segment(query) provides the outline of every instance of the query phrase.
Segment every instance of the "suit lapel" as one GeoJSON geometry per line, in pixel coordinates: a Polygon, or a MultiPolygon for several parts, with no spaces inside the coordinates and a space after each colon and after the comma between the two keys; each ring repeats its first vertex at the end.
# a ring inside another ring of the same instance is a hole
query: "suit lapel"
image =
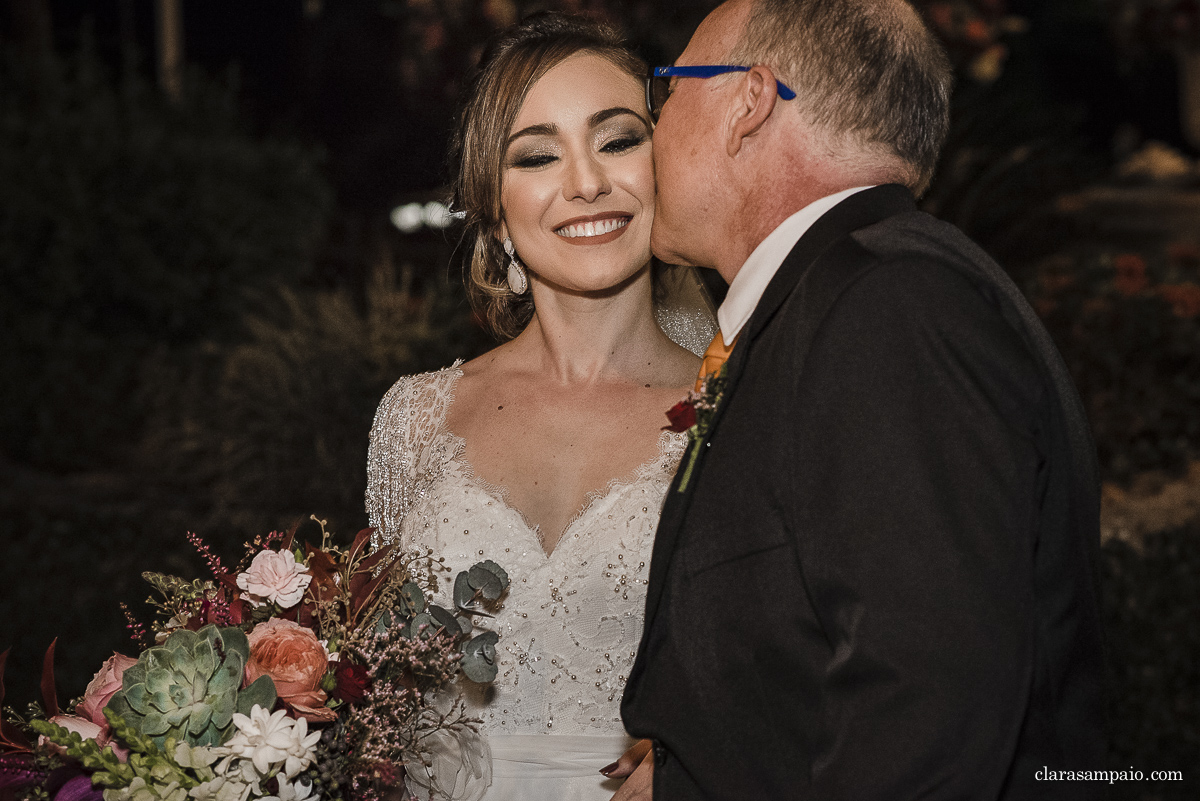
{"type": "Polygon", "coordinates": [[[754,343],[812,265],[830,246],[850,233],[894,215],[915,210],[915,204],[909,191],[902,186],[890,184],[862,191],[847,198],[817,220],[796,244],[772,279],[742,332],[727,364],[727,381],[721,403],[715,413],[706,437],[692,446],[701,449],[688,488],[683,492],[678,491],[680,476],[676,475],[667,496],[656,534],[651,561],[644,632],[648,633],[662,594],[667,569],[670,563],[704,463],[704,450],[716,431],[744,370],[754,343]]]}

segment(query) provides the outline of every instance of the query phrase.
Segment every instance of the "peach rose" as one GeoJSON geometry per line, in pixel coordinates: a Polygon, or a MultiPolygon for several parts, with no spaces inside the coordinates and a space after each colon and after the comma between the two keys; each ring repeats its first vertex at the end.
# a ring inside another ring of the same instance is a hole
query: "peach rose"
{"type": "Polygon", "coordinates": [[[247,685],[263,675],[269,675],[274,682],[278,696],[298,714],[311,722],[332,721],[337,715],[325,706],[328,696],[319,686],[328,666],[328,659],[325,649],[312,630],[291,621],[274,618],[257,625],[249,634],[250,657],[245,670],[245,680],[247,685]]]}
{"type": "Polygon", "coordinates": [[[111,699],[122,687],[122,679],[124,671],[135,664],[137,660],[115,652],[103,664],[86,688],[83,699],[76,707],[76,714],[107,731],[109,725],[102,711],[111,699]]]}

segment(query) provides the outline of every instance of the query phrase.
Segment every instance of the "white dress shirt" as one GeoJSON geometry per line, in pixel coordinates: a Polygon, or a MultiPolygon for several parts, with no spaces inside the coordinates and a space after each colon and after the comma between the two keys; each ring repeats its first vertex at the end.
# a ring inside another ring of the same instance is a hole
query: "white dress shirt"
{"type": "Polygon", "coordinates": [[[848,189],[817,200],[787,218],[756,247],[735,276],[717,314],[723,340],[727,346],[734,340],[751,316],[769,283],[797,242],[819,218],[847,197],[871,187],[863,186],[848,189]]]}

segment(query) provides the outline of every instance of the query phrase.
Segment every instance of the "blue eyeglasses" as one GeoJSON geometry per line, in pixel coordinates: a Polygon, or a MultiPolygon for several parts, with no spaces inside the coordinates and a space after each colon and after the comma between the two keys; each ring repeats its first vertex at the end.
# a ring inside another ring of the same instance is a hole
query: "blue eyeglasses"
{"type": "MultiPolygon", "coordinates": [[[[657,122],[663,106],[671,94],[670,77],[681,77],[709,78],[728,73],[749,71],[752,67],[737,65],[696,65],[694,66],[662,66],[654,68],[650,77],[646,79],[646,104],[652,120],[657,122]]],[[[796,93],[782,82],[776,81],[778,96],[785,101],[796,98],[796,93]]]]}

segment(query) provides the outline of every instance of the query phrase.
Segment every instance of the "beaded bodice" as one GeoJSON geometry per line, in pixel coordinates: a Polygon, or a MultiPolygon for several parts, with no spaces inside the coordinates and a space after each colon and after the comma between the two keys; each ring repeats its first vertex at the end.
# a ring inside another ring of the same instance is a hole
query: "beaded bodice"
{"type": "MultiPolygon", "coordinates": [[[[468,685],[465,696],[471,713],[483,720],[483,731],[498,734],[561,733],[620,733],[619,701],[641,634],[650,551],[663,499],[686,443],[684,434],[662,433],[658,457],[592,495],[547,556],[535,531],[507,501],[502,491],[479,480],[463,457],[464,442],[444,426],[460,369],[455,368],[402,378],[388,391],[377,412],[370,440],[367,503],[370,520],[379,542],[400,542],[404,548],[427,548],[445,559],[449,577],[482,559],[492,559],[507,570],[512,583],[496,618],[479,623],[498,632],[499,676],[489,688],[468,685]]],[[[448,604],[449,582],[442,581],[442,602],[448,604]]]]}

